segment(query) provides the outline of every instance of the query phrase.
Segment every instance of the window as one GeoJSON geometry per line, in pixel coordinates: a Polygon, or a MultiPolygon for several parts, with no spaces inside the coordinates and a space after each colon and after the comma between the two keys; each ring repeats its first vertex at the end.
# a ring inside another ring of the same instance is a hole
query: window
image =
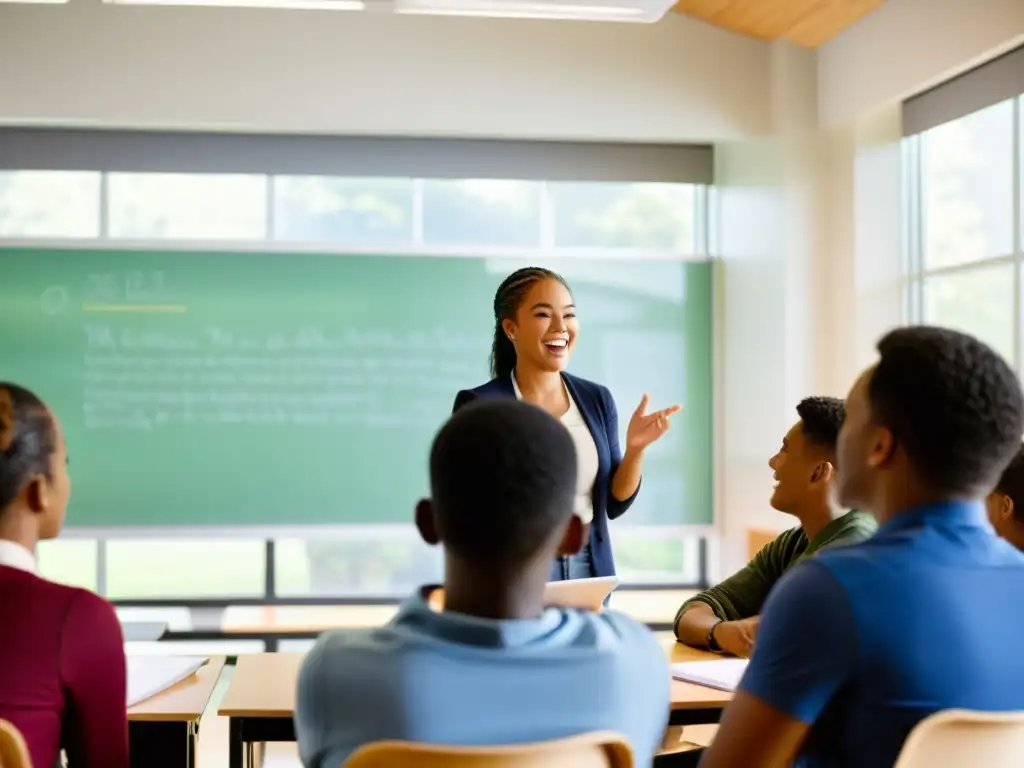
{"type": "Polygon", "coordinates": [[[550,186],[555,214],[554,240],[556,247],[583,248],[622,248],[689,253],[695,251],[694,232],[695,198],[693,185],[658,183],[555,183],[550,186]]]}
{"type": "Polygon", "coordinates": [[[133,541],[114,539],[107,542],[107,594],[111,599],[167,598],[255,597],[263,594],[265,583],[265,550],[263,542],[258,540],[202,539],[186,541],[163,537],[133,541]]]}
{"type": "Polygon", "coordinates": [[[540,195],[542,186],[539,182],[504,180],[427,180],[423,183],[423,243],[434,246],[503,246],[536,248],[540,246],[540,195]]]}
{"type": "Polygon", "coordinates": [[[281,176],[274,179],[274,238],[280,241],[361,244],[374,245],[409,244],[413,238],[414,182],[410,179],[366,179],[311,176],[281,176]]]}
{"type": "MultiPolygon", "coordinates": [[[[465,255],[487,258],[485,280],[494,284],[519,264],[543,262],[562,271],[589,307],[585,320],[593,334],[585,360],[617,393],[624,413],[649,386],[654,397],[691,385],[678,354],[658,363],[656,375],[641,374],[666,349],[684,345],[685,330],[667,314],[688,301],[683,262],[706,253],[706,188],[696,184],[344,177],[297,175],[28,171],[0,172],[0,241],[92,238],[92,245],[130,241],[131,250],[175,251],[197,242],[212,253],[218,240],[248,249],[301,252],[305,246],[340,254],[465,255]]],[[[264,597],[267,582],[266,535],[240,530],[235,537],[184,531],[185,539],[129,533],[86,539],[67,538],[39,545],[40,570],[49,578],[103,592],[113,600],[223,600],[264,597]]],[[[276,532],[273,569],[276,594],[283,597],[328,596],[379,597],[404,596],[416,585],[441,579],[441,550],[424,545],[411,522],[414,497],[409,495],[409,524],[352,525],[323,533],[276,532]]],[[[651,453],[644,499],[615,530],[615,554],[621,576],[636,583],[695,582],[700,578],[697,538],[681,526],[677,510],[685,506],[690,458],[674,433],[651,453]]],[[[975,289],[1004,288],[1001,276],[975,289]]],[[[191,627],[187,610],[171,624],[191,627]]],[[[486,334],[479,358],[482,381],[486,351],[486,334]]],[[[153,328],[180,317],[153,317],[153,328]]],[[[148,646],[136,644],[132,652],[148,652],[148,646]]],[[[489,295],[480,304],[489,313],[489,295]]]]}
{"type": "Polygon", "coordinates": [[[1019,369],[1023,362],[1018,348],[1023,328],[1020,273],[1022,260],[1020,234],[1024,221],[1024,211],[1018,208],[1024,165],[1021,156],[1022,136],[1022,98],[1005,101],[905,139],[908,199],[907,217],[908,257],[907,307],[909,321],[948,326],[982,338],[1019,369]]]}
{"type": "Polygon", "coordinates": [[[0,172],[0,238],[93,238],[99,236],[99,227],[101,174],[91,172],[32,171],[0,172]]]}
{"type": "Polygon", "coordinates": [[[39,542],[37,551],[38,567],[41,574],[51,580],[92,590],[98,590],[97,575],[97,545],[95,540],[63,538],[59,540],[39,542]]]}
{"type": "Polygon", "coordinates": [[[923,238],[923,264],[926,269],[937,269],[1011,253],[1013,249],[1013,193],[1016,164],[1013,157],[1014,101],[1007,101],[927,131],[921,137],[921,171],[923,238]]]}
{"type": "Polygon", "coordinates": [[[1014,344],[1015,308],[1014,289],[1014,264],[997,264],[959,273],[926,277],[924,281],[924,321],[930,324],[946,326],[969,333],[988,343],[1008,360],[1015,358],[1014,344]]]}
{"type": "Polygon", "coordinates": [[[267,178],[262,176],[143,173],[111,173],[108,177],[108,230],[110,237],[137,240],[259,240],[265,237],[267,218],[267,178]]]}

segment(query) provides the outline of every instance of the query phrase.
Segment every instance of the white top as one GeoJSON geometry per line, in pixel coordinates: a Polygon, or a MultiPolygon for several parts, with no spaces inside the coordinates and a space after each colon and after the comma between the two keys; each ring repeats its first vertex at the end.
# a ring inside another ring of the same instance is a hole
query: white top
{"type": "Polygon", "coordinates": [[[38,573],[37,572],[35,557],[32,552],[14,541],[0,539],[0,565],[18,569],[34,574],[38,573]]]}
{"type": "MultiPolygon", "coordinates": [[[[566,386],[565,390],[569,401],[569,408],[560,420],[570,433],[575,444],[578,464],[577,490],[574,502],[574,513],[586,524],[592,523],[594,513],[593,506],[592,493],[598,470],[598,460],[597,449],[591,433],[574,399],[566,386]]],[[[511,375],[513,387],[517,399],[522,401],[523,397],[513,370],[511,375]]]]}

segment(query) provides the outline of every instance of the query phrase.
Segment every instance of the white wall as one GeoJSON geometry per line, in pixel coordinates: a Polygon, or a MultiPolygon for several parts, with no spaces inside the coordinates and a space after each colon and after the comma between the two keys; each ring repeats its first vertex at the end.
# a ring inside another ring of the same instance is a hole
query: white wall
{"type": "Polygon", "coordinates": [[[821,121],[826,125],[846,124],[878,106],[903,99],[946,80],[1024,42],[1024,0],[888,0],[882,6],[826,44],[819,50],[819,101],[821,121]]]}
{"type": "Polygon", "coordinates": [[[676,14],[655,25],[413,17],[373,12],[289,11],[253,9],[105,6],[97,0],[72,0],[69,6],[0,3],[0,123],[91,125],[137,128],[216,129],[311,133],[686,142],[705,142],[760,133],[767,127],[767,46],[676,14]]]}

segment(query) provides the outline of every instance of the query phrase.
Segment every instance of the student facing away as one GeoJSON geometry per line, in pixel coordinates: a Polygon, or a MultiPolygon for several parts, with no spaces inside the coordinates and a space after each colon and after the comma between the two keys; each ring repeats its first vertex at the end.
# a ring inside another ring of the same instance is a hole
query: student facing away
{"type": "Polygon", "coordinates": [[[760,550],[745,567],[721,583],[687,600],[677,612],[674,624],[677,639],[687,645],[748,657],[755,642],[761,610],[773,586],[792,566],[824,548],[862,541],[872,535],[877,525],[869,513],[843,510],[833,500],[836,470],[836,442],[845,414],[843,400],[829,397],[811,397],[800,402],[796,408],[798,419],[783,438],[781,448],[768,462],[776,482],[770,501],[771,506],[796,518],[801,525],[784,532],[760,550]]]}
{"type": "Polygon", "coordinates": [[[988,496],[986,503],[989,519],[997,533],[1020,550],[1024,551],[1024,446],[1022,446],[1003,473],[993,492],[988,496]]]}
{"type": "Polygon", "coordinates": [[[436,437],[429,457],[431,497],[417,504],[415,520],[424,541],[444,547],[445,608],[439,613],[427,604],[428,587],[410,597],[389,624],[374,630],[335,630],[322,635],[303,664],[298,683],[295,723],[302,761],[307,768],[336,768],[359,746],[388,738],[448,745],[505,745],[550,740],[596,730],[617,730],[630,740],[639,768],[649,766],[663,736],[669,710],[669,670],[665,652],[645,626],[612,610],[599,613],[543,606],[552,559],[580,548],[583,525],[573,513],[578,464],[572,437],[563,425],[538,407],[507,397],[472,402],[453,415],[436,437]]]}
{"type": "Polygon", "coordinates": [[[125,768],[129,765],[126,702],[126,664],[121,626],[111,605],[91,592],[43,580],[37,573],[34,551],[39,540],[56,537],[61,529],[70,492],[66,448],[59,421],[35,395],[13,384],[0,383],[0,615],[0,718],[10,721],[24,735],[34,767],[55,767],[62,747],[66,752],[69,768],[125,768]]]}
{"type": "Polygon", "coordinates": [[[778,584],[764,607],[757,643],[747,671],[701,764],[704,768],[805,768],[842,765],[846,768],[891,768],[911,730],[927,715],[949,708],[1000,711],[1024,709],[1024,661],[1018,645],[1024,630],[1024,555],[995,535],[986,518],[985,499],[1018,449],[1024,428],[1024,398],[1016,374],[990,347],[965,334],[934,327],[907,327],[890,332],[878,343],[879,361],[860,376],[845,399],[847,412],[838,443],[840,502],[871,511],[880,524],[877,533],[865,542],[823,552],[793,568],[778,584]]]}

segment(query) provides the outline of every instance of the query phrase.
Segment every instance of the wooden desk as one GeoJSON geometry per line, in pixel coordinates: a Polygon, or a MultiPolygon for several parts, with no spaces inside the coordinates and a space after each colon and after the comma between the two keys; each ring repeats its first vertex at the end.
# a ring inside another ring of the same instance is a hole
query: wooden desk
{"type": "Polygon", "coordinates": [[[288,637],[304,637],[313,638],[325,631],[339,627],[354,628],[369,628],[381,626],[391,620],[398,609],[398,605],[367,605],[360,606],[230,606],[225,611],[221,623],[221,629],[225,635],[253,635],[264,634],[288,637]]]}
{"type": "MultiPolygon", "coordinates": [[[[262,742],[295,742],[293,718],[298,673],[305,653],[267,653],[239,656],[232,681],[217,713],[229,718],[229,768],[253,767],[253,745],[262,742]]],[[[717,723],[722,709],[732,697],[729,693],[689,683],[673,680],[671,684],[671,710],[669,724],[675,726],[717,723]]],[[[667,654],[672,662],[698,660],[721,659],[717,655],[684,646],[668,638],[662,641],[667,654]]]]}
{"type": "Polygon", "coordinates": [[[225,657],[212,657],[196,674],[161,693],[128,709],[130,760],[133,768],[194,768],[199,720],[205,710],[225,663],[225,657]]]}
{"type": "MultiPolygon", "coordinates": [[[[313,639],[323,632],[335,628],[371,628],[386,624],[397,612],[399,606],[378,604],[357,606],[230,606],[225,609],[219,623],[221,633],[230,638],[259,638],[268,643],[268,650],[276,650],[278,639],[313,639]]],[[[668,628],[679,605],[695,593],[689,590],[640,590],[618,589],[611,595],[611,607],[647,624],[668,628]]]]}

